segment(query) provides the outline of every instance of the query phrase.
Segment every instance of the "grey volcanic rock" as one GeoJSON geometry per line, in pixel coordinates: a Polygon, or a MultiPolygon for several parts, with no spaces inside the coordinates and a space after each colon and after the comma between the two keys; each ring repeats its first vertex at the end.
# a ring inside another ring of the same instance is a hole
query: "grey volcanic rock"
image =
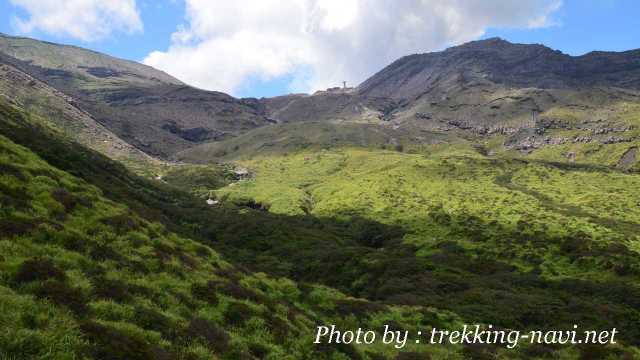
{"type": "Polygon", "coordinates": [[[393,100],[385,98],[377,98],[360,96],[352,91],[345,91],[330,89],[330,91],[321,91],[311,95],[291,95],[262,100],[268,110],[269,117],[281,123],[308,121],[335,121],[376,122],[382,120],[387,113],[387,109],[395,107],[393,100]]]}
{"type": "MultiPolygon", "coordinates": [[[[581,56],[571,56],[538,44],[515,44],[496,38],[475,41],[438,52],[406,56],[394,62],[358,86],[353,96],[362,99],[388,99],[394,106],[386,112],[384,119],[389,120],[396,126],[402,126],[406,129],[454,132],[460,134],[465,133],[474,136],[512,135],[522,130],[531,130],[539,135],[547,131],[578,129],[593,129],[594,122],[599,128],[620,129],[628,128],[629,124],[621,124],[617,115],[625,102],[634,103],[640,101],[640,50],[621,52],[594,52],[581,56]]],[[[517,137],[524,148],[536,148],[540,145],[554,145],[537,138],[527,144],[525,138],[517,137]]]]}
{"type": "Polygon", "coordinates": [[[31,80],[21,85],[21,99],[29,99],[29,88],[47,87],[47,92],[59,94],[64,99],[64,107],[71,106],[102,130],[150,155],[169,158],[201,145],[229,157],[234,153],[244,154],[242,146],[258,152],[271,147],[286,150],[316,145],[388,145],[400,138],[402,144],[420,144],[457,139],[471,141],[501,135],[507,148],[532,151],[540,147],[572,143],[598,142],[606,145],[629,141],[634,135],[630,130],[637,126],[622,114],[629,104],[640,103],[640,50],[621,52],[596,52],[574,57],[541,45],[514,44],[496,38],[468,43],[439,52],[406,56],[394,62],[355,88],[332,88],[312,94],[295,94],[263,99],[238,99],[220,92],[200,90],[186,85],[167,74],[147,66],[75,47],[0,35],[0,64],[11,68],[2,80],[10,88],[12,74],[22,73],[31,80]],[[564,131],[575,131],[572,135],[560,134],[564,131]]]}
{"type": "Polygon", "coordinates": [[[574,57],[538,44],[513,44],[498,38],[492,38],[487,40],[475,41],[440,52],[412,55],[401,58],[367,80],[358,87],[358,93],[362,95],[400,99],[411,99],[417,97],[434,87],[445,88],[458,82],[466,83],[469,87],[490,83],[519,88],[562,89],[590,86],[610,86],[636,89],[640,88],[640,50],[619,53],[605,52],[593,52],[582,56],[574,57]]]}
{"type": "Polygon", "coordinates": [[[617,167],[624,170],[628,170],[636,164],[637,160],[637,158],[638,148],[634,146],[630,148],[622,155],[617,164],[617,167]]]}
{"type": "Polygon", "coordinates": [[[237,99],[221,92],[205,91],[188,86],[167,74],[148,66],[72,46],[59,45],[30,39],[0,35],[0,62],[11,66],[59,91],[69,98],[69,102],[86,112],[95,120],[122,139],[149,154],[167,158],[175,153],[206,141],[219,140],[239,135],[254,128],[270,124],[264,105],[256,99],[237,99]]]}

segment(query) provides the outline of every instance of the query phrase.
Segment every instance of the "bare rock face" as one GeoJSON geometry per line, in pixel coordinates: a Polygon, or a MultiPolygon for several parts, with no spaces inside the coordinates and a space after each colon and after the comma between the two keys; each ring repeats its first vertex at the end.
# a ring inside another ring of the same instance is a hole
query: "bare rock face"
{"type": "Polygon", "coordinates": [[[475,41],[440,52],[412,55],[401,58],[367,80],[358,87],[358,93],[369,96],[399,99],[413,99],[435,88],[445,89],[459,82],[474,86],[490,83],[517,88],[564,89],[585,86],[611,86],[635,89],[640,89],[640,50],[619,53],[611,52],[593,52],[576,58],[537,44],[514,44],[498,38],[492,38],[487,40],[475,41]]]}
{"type": "MultiPolygon", "coordinates": [[[[467,138],[505,136],[505,146],[528,152],[543,146],[564,144],[568,142],[612,144],[629,141],[631,124],[615,121],[619,103],[640,103],[640,50],[621,52],[596,52],[574,57],[538,44],[515,44],[496,38],[472,42],[438,52],[410,55],[397,60],[355,88],[336,87],[311,94],[294,94],[262,99],[238,99],[220,92],[200,90],[186,85],[167,74],[147,66],[75,47],[0,35],[0,66],[9,67],[31,78],[23,89],[34,89],[34,95],[43,84],[52,89],[69,104],[123,141],[148,154],[168,159],[185,150],[209,143],[231,141],[255,131],[263,135],[258,128],[273,126],[280,135],[301,131],[296,123],[329,123],[333,126],[367,125],[365,145],[380,134],[415,144],[436,133],[443,138],[467,138]],[[566,130],[577,131],[579,135],[558,135],[566,130]]],[[[351,127],[338,132],[354,133],[351,127]]],[[[311,143],[322,136],[309,137],[311,143]]],[[[17,81],[6,77],[6,83],[17,81]]],[[[267,144],[276,140],[266,139],[267,144]]]]}
{"type": "Polygon", "coordinates": [[[617,136],[610,136],[600,141],[604,144],[613,144],[626,142],[630,142],[631,140],[629,139],[617,136]]]}
{"type": "MultiPolygon", "coordinates": [[[[395,106],[385,117],[396,122],[408,122],[418,127],[438,131],[456,130],[479,135],[514,134],[523,129],[538,129],[539,134],[549,130],[593,129],[594,136],[628,131],[627,125],[614,125],[615,104],[623,101],[636,102],[640,100],[640,50],[621,52],[593,52],[576,58],[541,45],[515,44],[496,38],[468,43],[439,52],[406,56],[389,65],[357,87],[355,94],[360,97],[389,98],[395,106]],[[554,113],[553,109],[562,109],[554,113]],[[611,110],[607,114],[603,109],[611,110]]],[[[575,142],[590,142],[589,138],[578,138],[575,142]]]]}
{"type": "Polygon", "coordinates": [[[628,170],[635,165],[637,161],[637,157],[638,149],[637,147],[631,147],[625,152],[619,160],[617,164],[617,167],[624,170],[628,170]]]}
{"type": "Polygon", "coordinates": [[[0,35],[0,62],[14,67],[73,99],[73,104],[84,111],[114,134],[136,147],[151,155],[168,158],[175,153],[203,142],[234,136],[271,123],[266,115],[264,106],[256,99],[237,99],[224,93],[200,90],[186,85],[165,73],[142,64],[114,58],[103,54],[71,46],[60,45],[29,39],[0,35]],[[172,123],[167,124],[167,119],[171,119],[172,123]]]}

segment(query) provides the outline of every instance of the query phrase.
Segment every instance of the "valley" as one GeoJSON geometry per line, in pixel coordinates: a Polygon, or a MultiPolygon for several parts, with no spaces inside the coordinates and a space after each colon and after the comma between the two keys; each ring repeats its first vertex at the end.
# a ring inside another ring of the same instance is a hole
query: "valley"
{"type": "Polygon", "coordinates": [[[640,358],[640,193],[640,167],[636,150],[640,147],[640,54],[637,50],[620,53],[597,52],[574,58],[540,45],[512,44],[498,38],[474,42],[436,53],[410,55],[393,63],[357,87],[258,99],[238,99],[226,94],[193,88],[156,69],[82,49],[21,38],[0,36],[0,292],[0,358],[117,359],[627,359],[640,358]],[[316,328],[333,324],[342,329],[370,328],[379,333],[386,326],[411,332],[460,328],[464,323],[518,330],[570,330],[574,325],[595,330],[617,328],[619,343],[602,346],[523,345],[513,350],[496,344],[441,346],[412,343],[401,349],[377,344],[312,344],[316,328]]]}

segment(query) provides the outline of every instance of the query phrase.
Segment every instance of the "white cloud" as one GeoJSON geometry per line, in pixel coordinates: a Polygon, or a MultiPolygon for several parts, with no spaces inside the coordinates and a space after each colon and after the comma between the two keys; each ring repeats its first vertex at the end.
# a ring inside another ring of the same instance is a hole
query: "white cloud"
{"type": "Polygon", "coordinates": [[[109,35],[114,31],[121,30],[128,32],[137,32],[142,31],[143,27],[136,4],[136,0],[9,0],[13,5],[21,7],[29,14],[27,18],[14,17],[13,22],[18,31],[25,33],[30,33],[37,30],[57,35],[68,36],[85,41],[93,41],[101,39],[109,35]]]}
{"type": "Polygon", "coordinates": [[[438,50],[450,45],[477,39],[490,27],[539,27],[548,25],[548,16],[560,6],[560,0],[496,0],[490,1],[470,0],[190,0],[185,0],[187,23],[174,33],[171,47],[166,51],[154,51],[143,61],[147,64],[162,69],[188,83],[203,88],[234,93],[250,79],[270,80],[285,75],[293,76],[292,91],[309,91],[339,85],[345,79],[353,86],[394,60],[408,54],[438,50]]]}

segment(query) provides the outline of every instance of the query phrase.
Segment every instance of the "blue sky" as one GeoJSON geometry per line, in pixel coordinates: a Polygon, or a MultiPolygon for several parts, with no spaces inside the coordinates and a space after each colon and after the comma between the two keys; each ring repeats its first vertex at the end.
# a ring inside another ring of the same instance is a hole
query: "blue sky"
{"type": "MultiPolygon", "coordinates": [[[[133,31],[122,31],[123,24],[112,24],[109,35],[89,40],[60,31],[52,31],[36,26],[28,31],[21,31],[14,19],[29,19],[37,5],[28,6],[23,4],[49,0],[0,0],[0,32],[13,35],[22,35],[49,41],[78,45],[122,58],[149,63],[199,87],[225,91],[241,97],[273,96],[299,90],[304,91],[340,84],[343,78],[355,84],[401,55],[439,49],[453,44],[458,41],[482,38],[498,36],[513,42],[540,43],[572,55],[580,55],[593,50],[617,51],[640,48],[640,1],[628,0],[564,0],[551,11],[544,10],[541,4],[560,0],[530,0],[532,10],[545,15],[545,25],[537,27],[528,26],[527,14],[513,8],[513,22],[508,12],[488,21],[472,25],[473,29],[453,36],[425,36],[423,46],[419,34],[405,41],[414,45],[404,47],[385,44],[379,49],[372,45],[354,52],[343,44],[354,44],[354,39],[339,32],[356,32],[367,28],[366,21],[357,24],[357,15],[344,19],[334,15],[345,13],[343,4],[333,13],[330,4],[324,9],[326,16],[320,19],[323,33],[322,42],[316,38],[309,40],[318,49],[328,49],[351,59],[341,59],[337,56],[334,65],[332,58],[320,59],[317,50],[306,49],[295,55],[291,55],[307,38],[289,35],[290,30],[279,16],[285,16],[290,9],[261,9],[265,15],[242,12],[236,14],[239,20],[229,19],[219,10],[222,5],[203,6],[196,0],[102,0],[115,2],[122,1],[134,3],[144,29],[133,31]],[[180,34],[188,34],[188,40],[183,42],[171,37],[180,27],[187,29],[180,34]],[[256,24],[256,18],[273,20],[273,25],[256,24]],[[242,37],[246,29],[255,29],[253,37],[242,37]],[[260,32],[281,34],[271,38],[262,37],[260,32]],[[246,50],[254,47],[262,49],[255,52],[246,50]],[[381,54],[376,61],[364,61],[375,57],[381,54]],[[244,39],[229,47],[237,39],[244,39]],[[394,51],[385,51],[392,46],[394,51]],[[325,42],[331,35],[333,40],[325,42]]],[[[443,22],[430,9],[413,6],[406,13],[398,12],[398,17],[405,16],[411,12],[423,11],[425,22],[443,22]]],[[[489,19],[505,7],[497,0],[484,2],[489,19]]],[[[393,31],[401,31],[389,24],[383,24],[378,27],[393,31]]],[[[406,32],[419,32],[421,28],[409,28],[406,32]]],[[[303,17],[292,11],[289,18],[303,17]]],[[[233,12],[237,10],[226,5],[225,11],[233,12]]],[[[378,40],[379,34],[364,34],[378,40]]],[[[463,17],[465,9],[456,9],[463,17]]]]}
{"type": "Polygon", "coordinates": [[[581,55],[595,50],[610,51],[621,51],[640,48],[640,1],[634,0],[565,0],[562,5],[551,17],[557,24],[552,26],[536,29],[490,29],[483,37],[499,36],[513,42],[526,43],[541,43],[545,45],[571,55],[581,55]]]}

